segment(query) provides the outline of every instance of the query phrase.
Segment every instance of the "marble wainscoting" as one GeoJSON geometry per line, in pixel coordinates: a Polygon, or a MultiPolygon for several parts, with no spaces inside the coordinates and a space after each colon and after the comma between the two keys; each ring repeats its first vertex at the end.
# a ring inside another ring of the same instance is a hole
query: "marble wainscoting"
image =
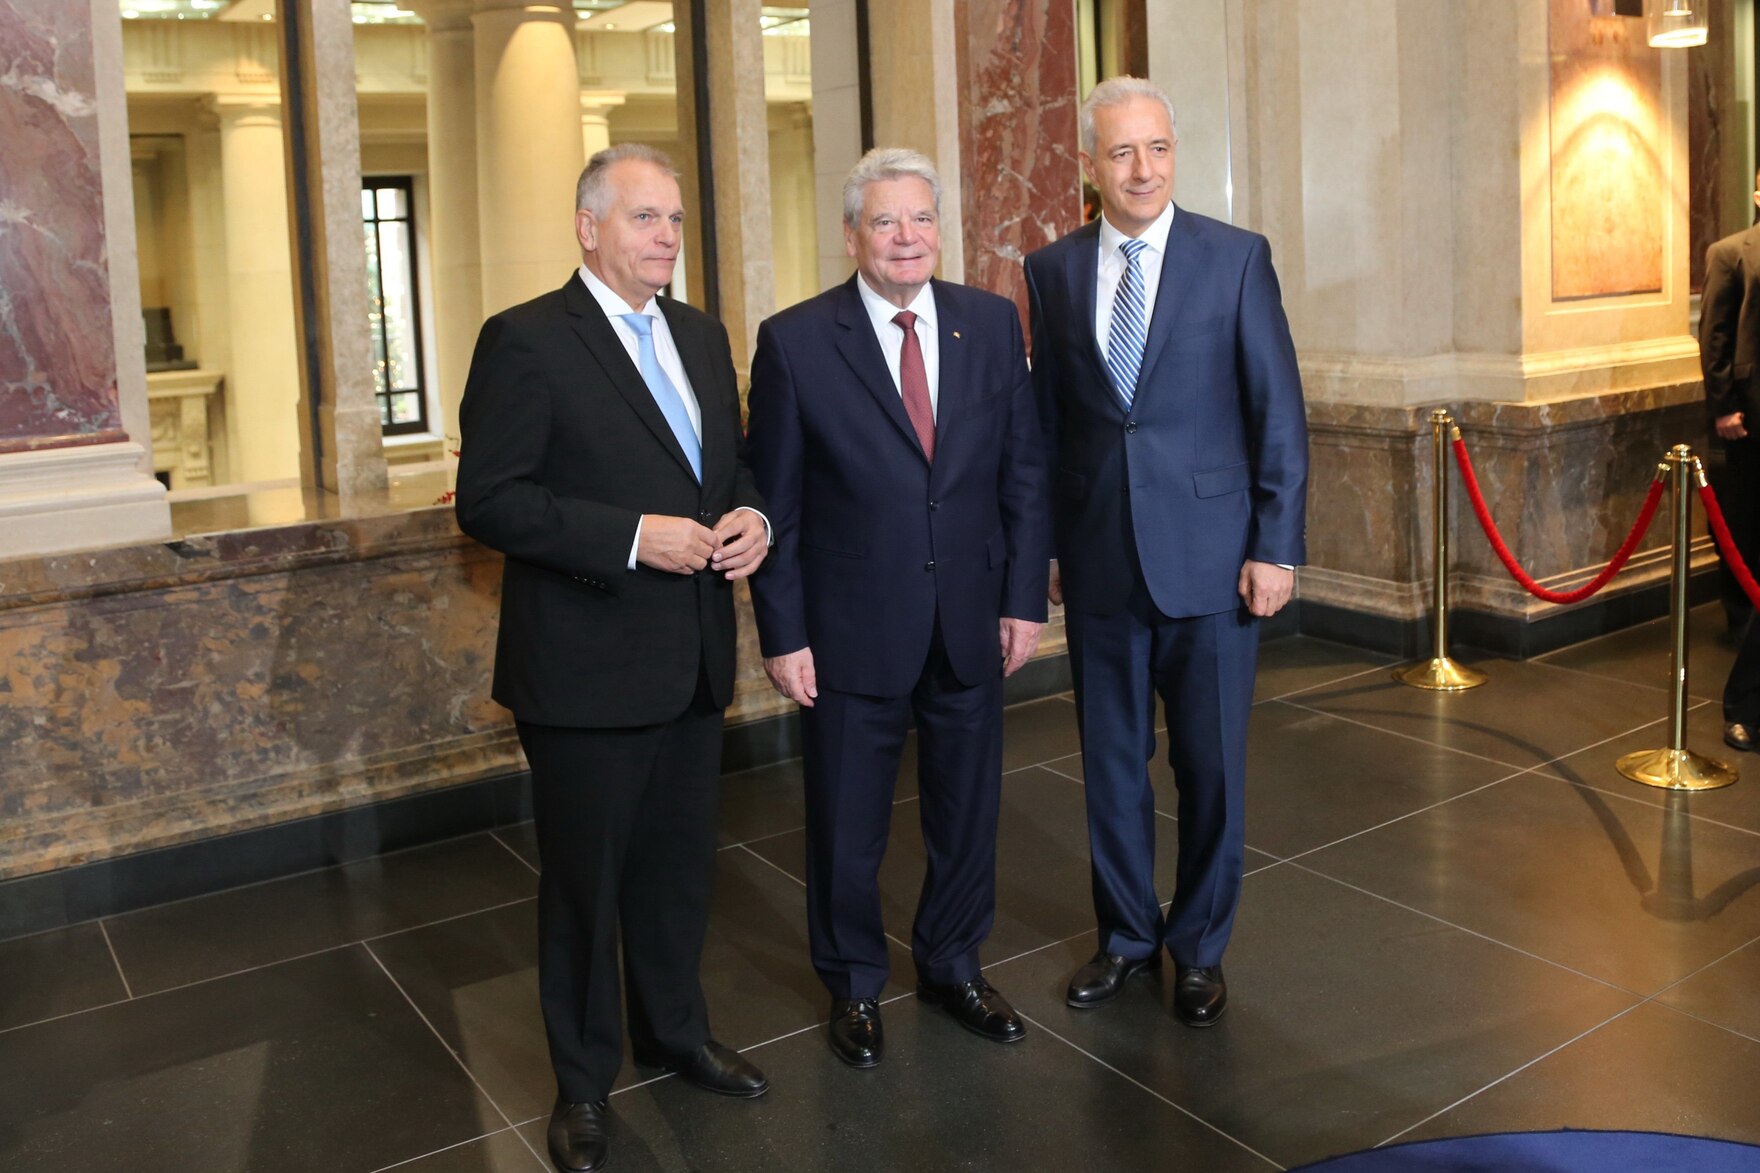
{"type": "MultiPolygon", "coordinates": [[[[0,743],[8,747],[0,787],[0,882],[518,773],[525,768],[511,719],[489,696],[499,598],[501,557],[460,535],[446,507],[189,537],[182,541],[0,562],[0,743]]],[[[764,678],[747,590],[740,585],[740,655],[734,702],[729,711],[730,755],[743,730],[743,765],[779,757],[792,738],[762,730],[794,712],[764,678]]],[[[1039,659],[1048,661],[1065,651],[1060,615],[1046,630],[1039,659]]]]}
{"type": "MultiPolygon", "coordinates": [[[[1605,566],[1636,518],[1658,461],[1672,444],[1685,442],[1702,451],[1705,428],[1700,386],[1686,383],[1542,404],[1470,402],[1453,409],[1493,516],[1506,542],[1529,573],[1550,589],[1567,590],[1583,584],[1605,566]]],[[[1411,653],[1427,646],[1432,538],[1431,405],[1382,407],[1317,401],[1308,405],[1312,462],[1309,505],[1309,564],[1300,571],[1301,627],[1304,632],[1354,638],[1411,653]]],[[[1498,650],[1524,654],[1658,612],[1668,574],[1669,522],[1662,510],[1624,572],[1591,600],[1565,607],[1536,600],[1509,577],[1480,530],[1457,473],[1450,472],[1451,575],[1456,637],[1498,650]]],[[[1716,560],[1700,513],[1695,511],[1693,562],[1696,573],[1716,560]]]]}

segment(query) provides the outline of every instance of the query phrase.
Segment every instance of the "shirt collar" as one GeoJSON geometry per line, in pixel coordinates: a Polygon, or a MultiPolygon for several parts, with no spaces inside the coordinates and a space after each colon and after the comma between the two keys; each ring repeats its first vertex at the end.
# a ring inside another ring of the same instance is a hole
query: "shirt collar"
{"type": "Polygon", "coordinates": [[[583,263],[578,270],[580,278],[608,317],[614,320],[636,311],[651,317],[661,317],[656,298],[650,297],[645,305],[638,310],[634,310],[587,266],[583,263]]]}
{"type": "MultiPolygon", "coordinates": [[[[892,319],[900,312],[899,308],[871,288],[863,275],[858,272],[856,282],[863,304],[878,331],[881,327],[892,325],[892,319]]],[[[917,315],[931,332],[935,329],[936,310],[933,292],[933,281],[926,282],[906,309],[917,315]]]]}
{"type": "MultiPolygon", "coordinates": [[[[1168,237],[1175,212],[1175,204],[1170,200],[1166,208],[1144,231],[1138,238],[1144,242],[1155,255],[1164,257],[1168,237]]],[[[1100,233],[1100,254],[1102,258],[1110,257],[1128,237],[1109,222],[1102,213],[1100,233]]]]}

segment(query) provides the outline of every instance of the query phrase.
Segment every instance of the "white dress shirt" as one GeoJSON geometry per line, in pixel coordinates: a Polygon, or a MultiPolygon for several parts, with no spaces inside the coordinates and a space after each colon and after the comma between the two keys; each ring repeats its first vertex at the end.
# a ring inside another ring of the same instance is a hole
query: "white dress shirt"
{"type": "MultiPolygon", "coordinates": [[[[1102,215],[1100,228],[1095,331],[1101,354],[1106,355],[1114,299],[1126,268],[1126,259],[1120,248],[1121,243],[1130,238],[1116,228],[1102,215]]],[[[1138,263],[1142,273],[1145,299],[1145,329],[1152,322],[1168,236],[1176,209],[1171,200],[1160,216],[1148,226],[1138,238],[1148,246],[1138,254],[1138,263]]]]}
{"type": "MultiPolygon", "coordinates": [[[[902,394],[900,371],[904,337],[901,327],[891,321],[901,310],[870,287],[863,276],[858,273],[857,285],[863,304],[869,315],[895,388],[902,394]]],[[[935,302],[931,283],[926,282],[906,309],[917,315],[913,329],[920,343],[927,381],[932,417],[938,419],[938,380],[939,354],[935,302]]]]}
{"type": "MultiPolygon", "coordinates": [[[[614,331],[628,353],[633,365],[640,371],[640,346],[638,336],[622,315],[638,312],[653,319],[651,333],[657,361],[680,395],[700,446],[702,438],[701,408],[684,368],[664,315],[660,312],[656,298],[652,297],[639,309],[631,307],[584,264],[577,270],[581,280],[606,314],[614,331]]],[[[627,569],[636,569],[642,524],[639,519],[627,562],[627,569]]],[[[774,544],[768,517],[753,509],[765,523],[768,544],[774,544]]]]}

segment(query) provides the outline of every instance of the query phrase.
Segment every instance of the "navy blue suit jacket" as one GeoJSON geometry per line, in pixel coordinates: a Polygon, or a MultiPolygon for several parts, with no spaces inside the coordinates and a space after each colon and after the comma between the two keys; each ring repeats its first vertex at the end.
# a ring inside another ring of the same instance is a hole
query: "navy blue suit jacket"
{"type": "Polygon", "coordinates": [[[818,684],[840,691],[890,698],[909,693],[922,675],[938,615],[951,668],[967,687],[1000,673],[999,617],[1044,621],[1050,544],[1045,460],[1017,310],[1004,298],[956,284],[934,281],[939,357],[936,447],[932,466],[922,451],[852,276],[850,281],[774,315],[761,325],[752,369],[748,456],[774,532],[774,548],[751,584],[763,655],[776,656],[811,646],[818,684]]]}
{"type": "Polygon", "coordinates": [[[1128,413],[1112,385],[1095,337],[1099,221],[1095,221],[1026,258],[1033,340],[1033,380],[1052,453],[1056,545],[1066,606],[1091,613],[1110,614],[1126,605],[1136,562],[1158,611],[1173,618],[1213,614],[1239,607],[1238,582],[1243,560],[1297,565],[1305,560],[1307,435],[1296,359],[1265,237],[1179,209],[1171,226],[1138,384],[1128,413]]]}

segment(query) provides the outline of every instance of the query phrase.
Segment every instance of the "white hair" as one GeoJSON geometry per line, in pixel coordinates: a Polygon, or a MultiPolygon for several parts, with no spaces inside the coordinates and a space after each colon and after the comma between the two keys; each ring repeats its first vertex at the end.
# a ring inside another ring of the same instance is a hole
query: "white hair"
{"type": "Polygon", "coordinates": [[[907,148],[883,147],[869,150],[852,169],[843,186],[843,218],[846,226],[855,227],[861,218],[867,186],[874,183],[909,177],[921,178],[930,188],[936,213],[940,215],[941,180],[932,162],[924,154],[907,148]]]}
{"type": "Polygon", "coordinates": [[[1172,100],[1162,88],[1148,80],[1126,75],[1110,78],[1098,84],[1080,106],[1078,118],[1080,147],[1092,158],[1096,147],[1095,110],[1120,105],[1138,98],[1146,98],[1160,103],[1166,112],[1174,141],[1178,140],[1177,116],[1172,100]]]}
{"type": "Polygon", "coordinates": [[[653,147],[638,143],[624,143],[595,152],[579,176],[576,188],[576,211],[591,211],[596,218],[602,218],[609,212],[611,197],[608,173],[612,166],[622,161],[638,160],[654,164],[675,181],[678,177],[678,172],[667,155],[653,147]]]}

